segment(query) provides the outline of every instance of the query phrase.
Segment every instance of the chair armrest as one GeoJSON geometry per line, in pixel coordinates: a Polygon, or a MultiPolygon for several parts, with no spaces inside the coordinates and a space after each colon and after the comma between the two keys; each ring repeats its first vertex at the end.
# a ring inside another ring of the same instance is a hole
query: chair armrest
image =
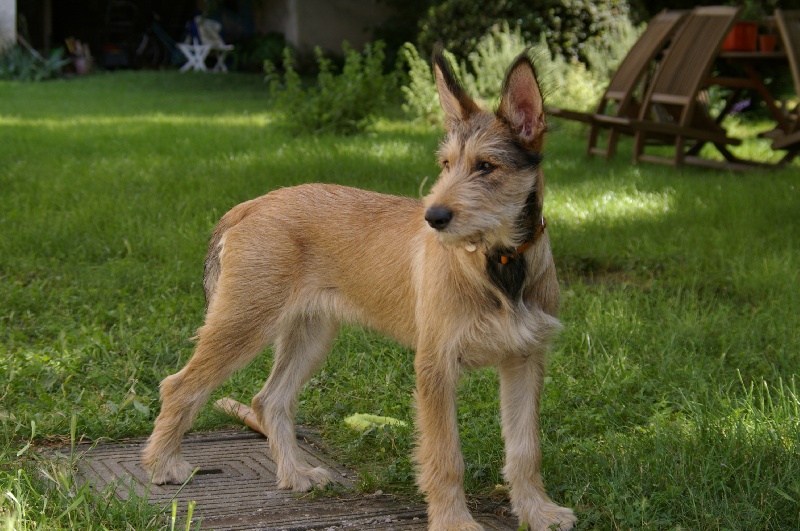
{"type": "Polygon", "coordinates": [[[697,128],[682,126],[678,124],[637,119],[638,120],[630,120],[630,124],[635,131],[645,131],[654,133],[667,134],[675,136],[682,136],[714,143],[722,143],[730,145],[739,145],[742,143],[741,139],[730,137],[720,132],[697,128]]]}
{"type": "Polygon", "coordinates": [[[800,148],[800,130],[791,133],[783,135],[773,139],[772,147],[773,150],[780,149],[787,149],[794,144],[796,148],[800,148]]]}
{"type": "Polygon", "coordinates": [[[593,120],[593,115],[589,113],[585,113],[578,111],[569,110],[556,107],[548,106],[546,109],[546,113],[555,117],[579,121],[585,123],[591,123],[593,120]]]}

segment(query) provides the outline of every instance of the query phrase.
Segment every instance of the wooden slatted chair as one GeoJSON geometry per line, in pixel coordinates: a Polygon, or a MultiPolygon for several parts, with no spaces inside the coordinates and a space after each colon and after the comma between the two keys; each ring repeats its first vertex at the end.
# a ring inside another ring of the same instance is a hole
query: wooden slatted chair
{"type": "Polygon", "coordinates": [[[643,161],[662,163],[680,166],[685,163],[744,170],[744,166],[726,147],[741,144],[741,140],[727,136],[726,131],[709,116],[704,105],[698,103],[698,96],[708,78],[713,63],[721,48],[723,42],[735,21],[740,8],[727,6],[696,7],[678,31],[654,75],[643,101],[639,117],[631,123],[634,130],[634,162],[643,161]],[[664,138],[670,138],[674,153],[670,158],[644,153],[649,141],[657,137],[662,145],[664,138]],[[725,162],[714,161],[697,156],[702,146],[711,142],[725,158],[725,162]]]}
{"type": "MultiPolygon", "coordinates": [[[[800,95],[800,10],[785,10],[775,9],[775,17],[793,77],[796,92],[800,95]]],[[[794,118],[791,130],[773,138],[772,149],[777,150],[788,150],[781,163],[786,163],[792,160],[800,151],[800,106],[794,110],[794,118]]]]}
{"type": "Polygon", "coordinates": [[[617,68],[598,104],[597,109],[594,113],[586,113],[549,106],[548,111],[552,116],[584,122],[590,124],[590,129],[587,150],[587,154],[600,154],[610,158],[614,156],[618,138],[621,133],[632,134],[626,119],[638,117],[640,101],[637,97],[637,89],[644,85],[654,59],[662,52],[682,21],[688,13],[687,11],[665,11],[655,16],[617,68]],[[609,129],[606,147],[597,146],[601,129],[609,129]]]}

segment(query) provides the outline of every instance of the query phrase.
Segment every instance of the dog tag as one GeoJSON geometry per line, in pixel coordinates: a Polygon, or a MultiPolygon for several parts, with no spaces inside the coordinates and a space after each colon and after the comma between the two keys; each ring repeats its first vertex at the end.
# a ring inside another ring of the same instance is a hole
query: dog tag
{"type": "Polygon", "coordinates": [[[472,244],[467,244],[465,247],[466,251],[471,253],[472,252],[476,251],[476,245],[472,244]]]}

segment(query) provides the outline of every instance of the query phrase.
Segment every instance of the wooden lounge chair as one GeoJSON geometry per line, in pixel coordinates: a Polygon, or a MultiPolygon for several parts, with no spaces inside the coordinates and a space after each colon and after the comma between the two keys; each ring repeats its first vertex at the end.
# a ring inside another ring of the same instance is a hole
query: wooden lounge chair
{"type": "Polygon", "coordinates": [[[643,161],[662,163],[680,166],[685,163],[744,170],[745,165],[728,150],[727,146],[741,144],[741,140],[727,136],[726,131],[709,116],[705,107],[698,102],[698,95],[708,79],[711,68],[724,40],[738,15],[739,8],[728,6],[696,7],[678,31],[654,75],[644,99],[638,120],[632,121],[634,132],[634,162],[643,161]],[[652,138],[657,138],[662,145],[665,138],[670,138],[674,153],[669,157],[646,154],[645,149],[652,138]],[[697,156],[702,146],[711,142],[727,161],[714,161],[697,156]]]}
{"type": "MultiPolygon", "coordinates": [[[[784,11],[776,8],[775,17],[793,77],[796,92],[800,95],[800,10],[784,11]]],[[[794,112],[794,119],[790,130],[774,138],[772,145],[773,150],[787,150],[788,152],[781,161],[782,164],[789,162],[800,152],[800,113],[800,105],[794,112]]]]}
{"type": "Polygon", "coordinates": [[[611,79],[594,113],[586,113],[551,107],[547,110],[552,116],[584,122],[590,124],[590,129],[587,150],[587,154],[600,154],[610,158],[614,156],[618,137],[621,132],[631,133],[624,120],[621,122],[615,118],[636,118],[639,112],[640,101],[637,97],[637,90],[650,73],[652,62],[664,49],[680,23],[687,15],[688,11],[663,11],[652,19],[645,30],[620,64],[611,79]],[[597,147],[600,129],[610,129],[606,147],[597,147]]]}

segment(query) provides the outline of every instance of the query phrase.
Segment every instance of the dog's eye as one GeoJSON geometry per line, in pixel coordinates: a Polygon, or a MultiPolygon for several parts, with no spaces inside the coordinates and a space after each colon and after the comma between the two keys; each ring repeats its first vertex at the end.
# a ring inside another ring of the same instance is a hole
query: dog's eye
{"type": "Polygon", "coordinates": [[[493,172],[497,167],[491,163],[487,161],[479,161],[476,165],[476,171],[486,174],[493,172]]]}
{"type": "Polygon", "coordinates": [[[446,159],[441,161],[441,164],[444,169],[449,169],[449,160],[446,159]]]}

